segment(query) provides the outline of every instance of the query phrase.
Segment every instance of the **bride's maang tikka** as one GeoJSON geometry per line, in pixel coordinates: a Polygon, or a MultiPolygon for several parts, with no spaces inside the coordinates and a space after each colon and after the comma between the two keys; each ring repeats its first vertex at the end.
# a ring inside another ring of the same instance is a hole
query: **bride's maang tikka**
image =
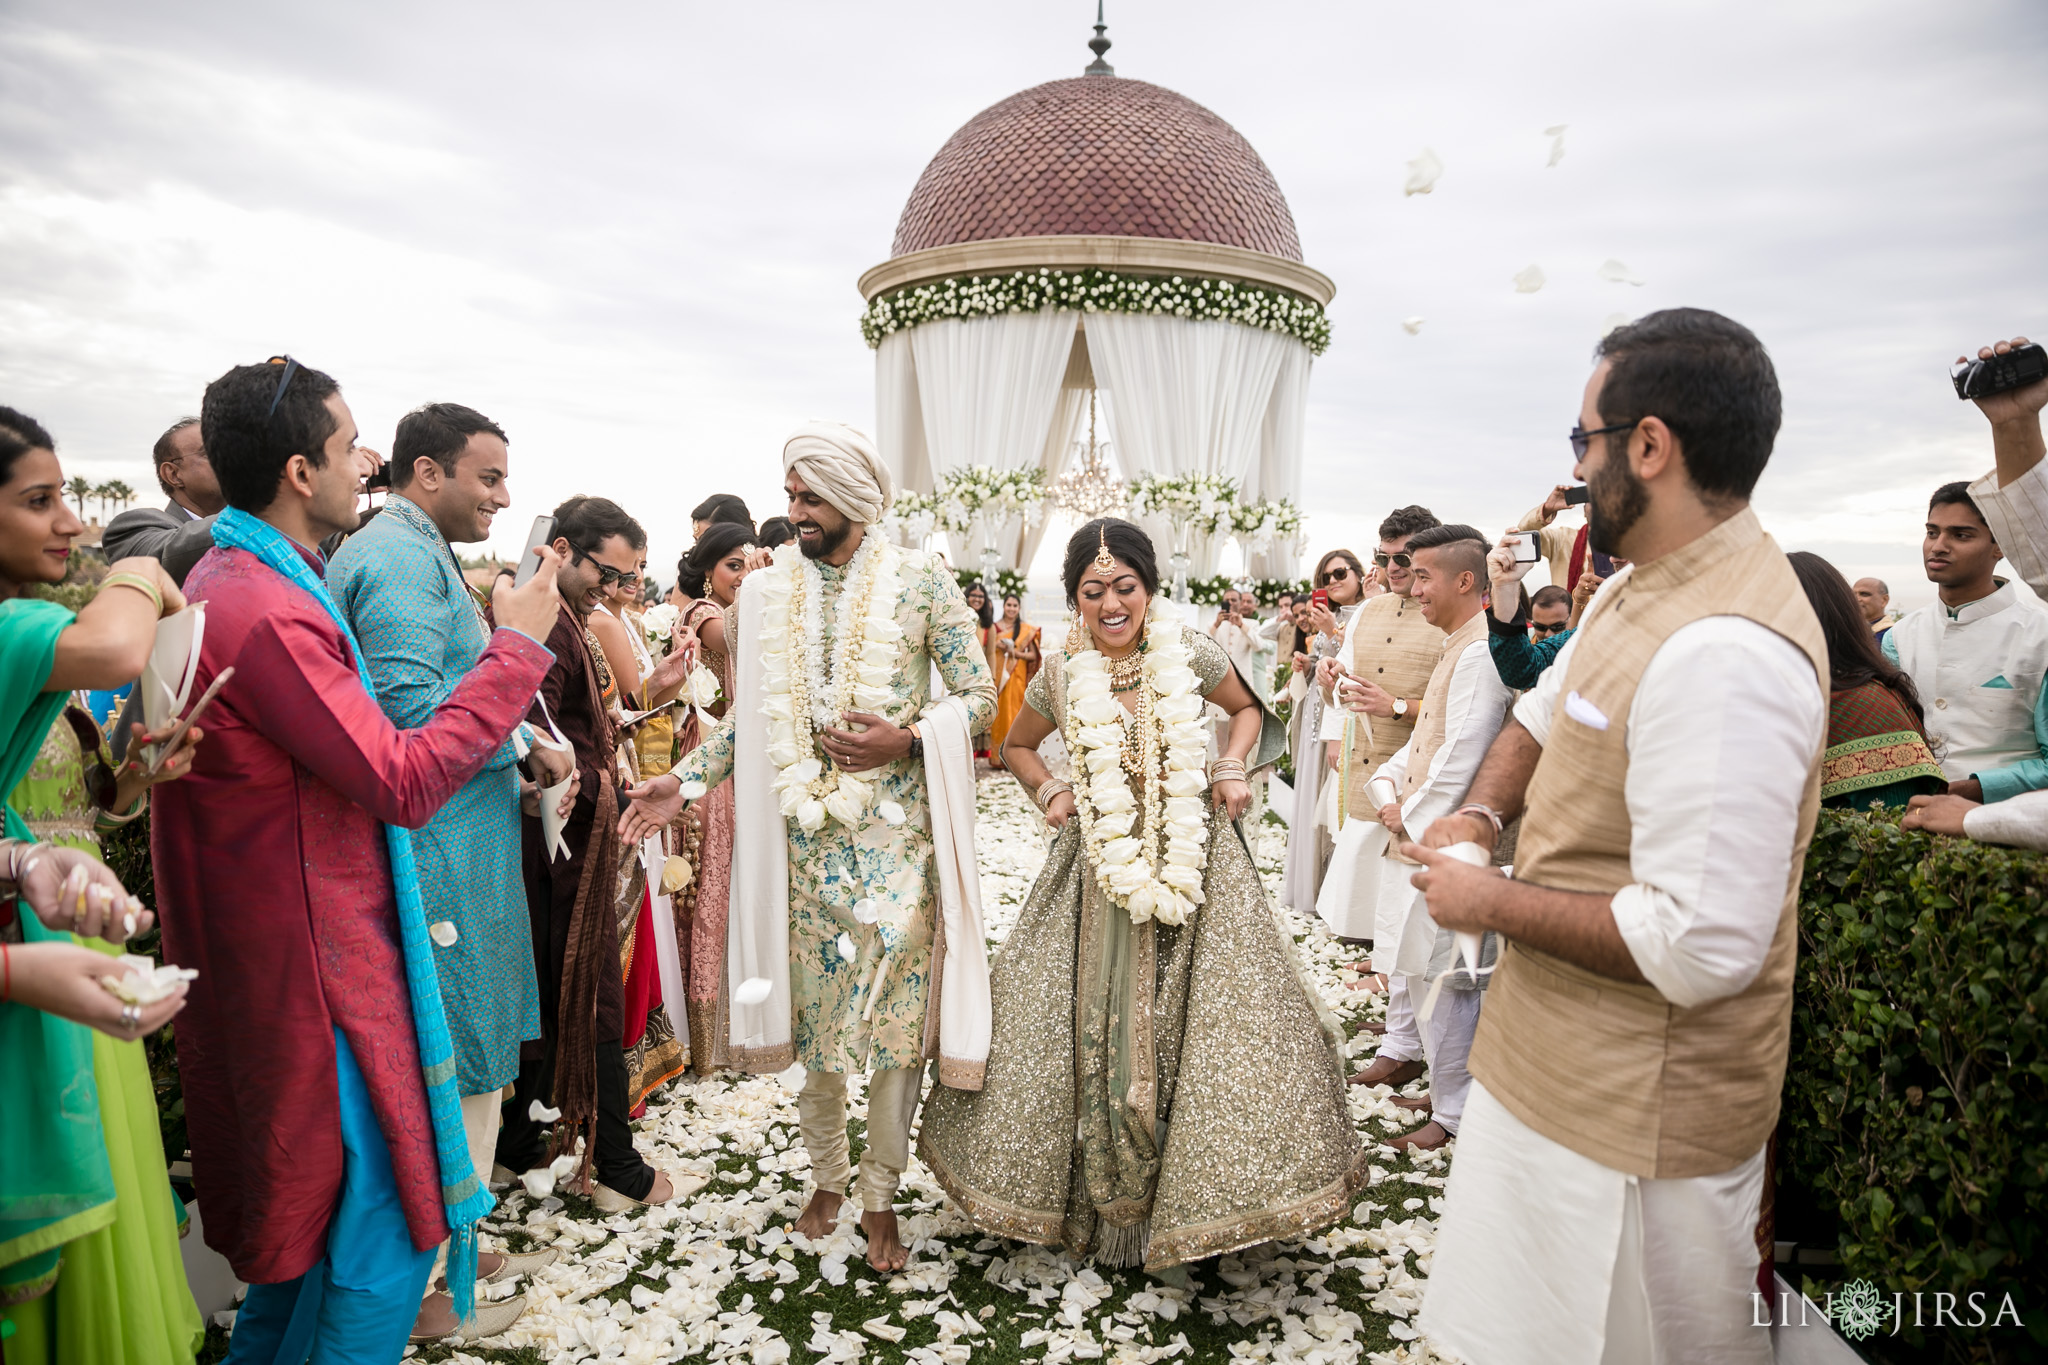
{"type": "Polygon", "coordinates": [[[1113,574],[1118,562],[1113,554],[1108,550],[1106,542],[1106,523],[1099,529],[1099,550],[1093,561],[1096,570],[1106,575],[1113,574]]]}

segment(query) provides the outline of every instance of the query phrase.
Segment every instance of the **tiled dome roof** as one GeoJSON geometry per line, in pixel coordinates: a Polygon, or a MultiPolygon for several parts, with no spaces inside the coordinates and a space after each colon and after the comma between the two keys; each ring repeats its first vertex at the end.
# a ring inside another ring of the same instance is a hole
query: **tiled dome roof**
{"type": "Polygon", "coordinates": [[[1098,75],[1055,81],[1020,92],[976,115],[947,141],[921,175],[897,226],[891,253],[896,256],[955,243],[1053,235],[1091,235],[1175,239],[1229,245],[1299,262],[1303,257],[1289,206],[1269,170],[1245,138],[1210,110],[1170,90],[1132,79],[1098,75]]]}

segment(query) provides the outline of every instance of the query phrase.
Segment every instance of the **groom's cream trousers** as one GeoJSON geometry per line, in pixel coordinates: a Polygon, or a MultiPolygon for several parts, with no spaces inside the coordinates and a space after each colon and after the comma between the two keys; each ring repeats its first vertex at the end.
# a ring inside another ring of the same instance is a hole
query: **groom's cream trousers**
{"type": "MultiPolygon", "coordinates": [[[[869,1076],[866,1145],[860,1164],[860,1196],[864,1213],[890,1210],[909,1157],[910,1128],[920,1097],[923,1068],[877,1070],[869,1076]]],[[[816,1190],[846,1195],[851,1173],[846,1073],[808,1070],[798,1101],[801,1136],[812,1163],[812,1176],[816,1190]]]]}

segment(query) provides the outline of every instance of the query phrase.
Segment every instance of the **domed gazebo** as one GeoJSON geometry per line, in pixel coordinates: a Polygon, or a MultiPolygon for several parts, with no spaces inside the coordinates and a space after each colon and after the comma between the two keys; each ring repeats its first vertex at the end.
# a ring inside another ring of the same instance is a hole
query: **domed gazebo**
{"type": "MultiPolygon", "coordinates": [[[[1122,477],[1203,474],[1224,478],[1244,500],[1298,498],[1310,360],[1326,346],[1333,281],[1304,263],[1293,216],[1272,174],[1246,139],[1210,110],[1168,89],[1113,75],[1100,21],[1087,74],[1023,90],[976,115],[947,141],[919,178],[897,226],[890,259],[861,276],[864,333],[876,353],[879,446],[906,489],[929,492],[947,473],[979,465],[998,472],[1040,467],[1049,483],[1064,470],[1094,391],[1098,389],[1122,477]]],[[[1040,535],[1011,522],[996,544],[1005,567],[1027,568],[1040,535]]],[[[1295,570],[1291,545],[1254,558],[1252,573],[1279,577],[1295,570]]],[[[1194,572],[1213,573],[1217,547],[1196,541],[1194,572]]]]}

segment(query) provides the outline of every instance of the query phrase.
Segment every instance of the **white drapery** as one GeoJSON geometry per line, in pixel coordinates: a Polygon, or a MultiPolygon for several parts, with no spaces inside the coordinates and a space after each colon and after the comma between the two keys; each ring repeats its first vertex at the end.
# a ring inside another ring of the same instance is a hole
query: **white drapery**
{"type": "MultiPolygon", "coordinates": [[[[1042,465],[1079,314],[1046,309],[1034,314],[1008,314],[993,318],[936,320],[909,330],[924,434],[934,481],[955,470],[980,465],[1000,472],[1042,465]]],[[[1015,528],[989,528],[953,538],[955,565],[973,565],[988,532],[1010,530],[1012,554],[1016,548],[1015,528]]]]}
{"type": "MultiPolygon", "coordinates": [[[[1117,465],[1127,480],[1151,474],[1209,473],[1228,478],[1245,498],[1298,498],[1310,353],[1298,339],[1240,324],[1150,314],[1046,312],[932,321],[885,338],[877,351],[877,435],[883,455],[905,488],[930,491],[948,471],[980,464],[996,470],[1042,467],[1049,482],[1063,472],[1086,412],[1089,384],[1101,389],[1117,465]]],[[[1044,523],[1028,533],[1014,521],[1001,532],[1004,561],[1027,567],[1044,535],[1044,523]]],[[[1224,538],[1195,537],[1190,549],[1195,576],[1213,574],[1224,538]]],[[[1252,558],[1254,575],[1284,576],[1295,568],[1289,546],[1252,558]]],[[[956,537],[952,562],[963,568],[976,564],[982,537],[956,537]]],[[[1164,552],[1171,549],[1170,531],[1161,517],[1146,526],[1164,552]]]]}
{"type": "MultiPolygon", "coordinates": [[[[1222,476],[1247,494],[1256,488],[1263,437],[1278,380],[1290,350],[1307,355],[1302,343],[1278,333],[1227,321],[1199,321],[1154,314],[1105,313],[1090,316],[1087,329],[1091,359],[1099,385],[1115,396],[1110,418],[1112,441],[1126,476],[1204,474],[1222,476]]],[[[1223,537],[1194,536],[1189,546],[1194,576],[1214,574],[1223,537]]],[[[1147,517],[1146,528],[1163,550],[1171,550],[1171,533],[1163,517],[1147,517]]]]}

